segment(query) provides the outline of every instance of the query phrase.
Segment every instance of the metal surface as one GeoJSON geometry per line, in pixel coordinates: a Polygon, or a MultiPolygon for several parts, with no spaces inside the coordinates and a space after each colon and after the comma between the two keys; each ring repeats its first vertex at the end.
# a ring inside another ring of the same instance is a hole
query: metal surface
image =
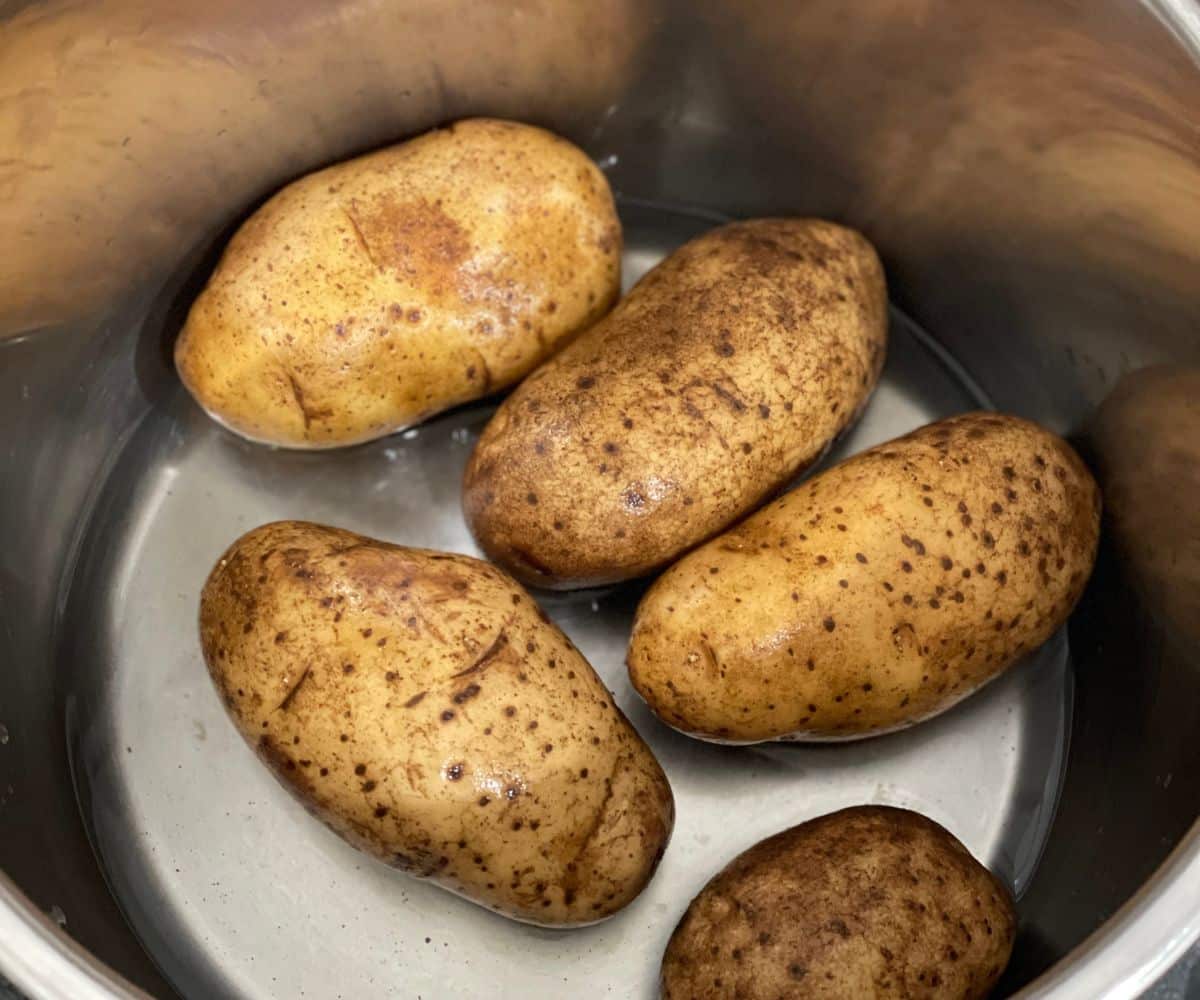
{"type": "MultiPolygon", "coordinates": [[[[1193,552],[1200,487],[1194,454],[1171,443],[1200,440],[1200,421],[1167,392],[1100,407],[1129,371],[1200,364],[1200,18],[1192,0],[988,3],[983,0],[828,0],[576,5],[564,0],[448,8],[421,0],[350,0],[282,6],[123,0],[0,4],[0,199],[7,252],[0,266],[0,340],[0,392],[0,864],[26,897],[0,892],[1,967],[34,996],[106,996],[113,968],[157,996],[171,991],[126,926],[87,843],[74,778],[95,831],[143,811],[169,845],[166,815],[154,812],[155,755],[231,771],[197,741],[172,685],[138,719],[128,712],[139,687],[105,689],[105,677],[163,683],[180,664],[137,661],[136,631],[115,629],[152,600],[165,628],[177,611],[149,576],[163,549],[135,535],[177,523],[193,552],[228,513],[220,490],[192,517],[149,471],[211,460],[243,492],[266,474],[181,409],[165,351],[220,231],[284,178],[451,115],[497,111],[543,122],[580,140],[627,193],[737,213],[823,214],[861,226],[883,250],[894,300],[973,374],[995,403],[1071,434],[1103,474],[1131,484],[1109,513],[1102,561],[1069,630],[1076,685],[1068,761],[1057,816],[1021,905],[1022,934],[1001,992],[1059,997],[1135,997],[1200,933],[1200,838],[1192,829],[1200,799],[1200,649],[1187,603],[1194,562],[1163,559],[1162,546],[1193,552]],[[91,754],[122,725],[148,725],[161,706],[183,729],[108,766],[91,754]],[[66,913],[68,934],[97,958],[70,951],[30,913],[66,913]],[[117,564],[132,569],[124,609],[101,584],[117,564]],[[1139,455],[1155,476],[1139,482],[1139,455]]],[[[287,493],[291,471],[263,489],[279,498],[382,535],[421,473],[390,473],[383,495],[287,493]]],[[[131,826],[104,850],[129,866],[123,905],[181,885],[131,826]]],[[[588,627],[621,612],[601,599],[602,613],[556,604],[610,678],[614,667],[588,627]]],[[[292,910],[238,928],[257,947],[284,948],[276,923],[292,910]]],[[[1001,858],[1006,837],[985,823],[958,832],[988,857],[1001,858]]],[[[650,897],[625,916],[634,938],[660,933],[650,897]]],[[[226,818],[203,800],[190,820],[216,842],[226,818]]],[[[180,950],[218,977],[241,975],[190,948],[180,950]]],[[[180,920],[176,894],[141,919],[180,920]]],[[[555,947],[531,936],[513,964],[555,947]]],[[[812,767],[794,783],[817,804],[812,767]]],[[[902,767],[891,758],[862,762],[864,773],[902,767]]],[[[290,944],[293,958],[320,949],[316,940],[290,944]]],[[[684,812],[673,852],[688,850],[684,812]]],[[[366,464],[370,449],[334,459],[366,464]]],[[[439,912],[466,905],[438,894],[439,912]]],[[[266,801],[250,818],[269,824],[266,801]]],[[[410,968],[393,952],[391,973],[410,968]]]]}
{"type": "MultiPolygon", "coordinates": [[[[37,995],[69,996],[75,1000],[98,1000],[115,995],[127,996],[132,1000],[146,997],[97,961],[64,932],[65,923],[60,910],[49,916],[38,912],[7,878],[0,875],[0,937],[4,940],[9,958],[5,971],[37,995]]],[[[0,998],[19,1000],[20,996],[7,980],[0,976],[0,998]]]]}

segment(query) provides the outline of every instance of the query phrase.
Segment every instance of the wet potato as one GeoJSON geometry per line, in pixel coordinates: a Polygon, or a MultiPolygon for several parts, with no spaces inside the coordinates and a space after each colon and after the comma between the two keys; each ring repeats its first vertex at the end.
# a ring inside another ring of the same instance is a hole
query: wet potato
{"type": "Polygon", "coordinates": [[[1010,958],[1017,919],[1008,891],[944,828],[917,813],[889,807],[865,806],[842,810],[791,828],[746,850],[710,881],[689,906],[666,947],[661,974],[663,1000],[842,1000],[859,997],[976,1000],[989,994],[1010,958]]]}
{"type": "Polygon", "coordinates": [[[654,711],[671,726],[698,737],[735,742],[862,737],[906,726],[946,710],[1048,639],[1069,616],[1091,572],[1098,542],[1100,494],[1090,474],[1068,443],[1029,421],[993,413],[973,413],[938,422],[853,457],[814,478],[678,562],[651,587],[638,608],[627,658],[633,684],[654,711]]]}
{"type": "Polygon", "coordinates": [[[541,129],[498,120],[471,119],[304,177],[285,188],[258,210],[234,236],[204,291],[195,302],[175,348],[176,366],[185,385],[210,416],[247,438],[297,448],[331,448],[377,438],[516,382],[573,334],[605,314],[618,294],[622,234],[605,177],[579,149],[541,129]]]}
{"type": "Polygon", "coordinates": [[[393,546],[341,530],[302,522],[280,522],[253,529],[223,554],[203,590],[200,620],[202,647],[211,675],[238,729],[284,785],[324,822],[351,843],[387,863],[518,920],[549,925],[581,924],[603,919],[630,902],[648,882],[666,846],[673,824],[673,800],[667,780],[652,753],[628,723],[587,661],[520,587],[496,568],[472,558],[393,546]]]}
{"type": "Polygon", "coordinates": [[[487,555],[527,583],[559,589],[610,583],[649,573],[721,530],[783,486],[799,470],[816,460],[860,411],[879,376],[885,353],[887,315],[884,276],[875,252],[859,234],[825,221],[765,218],[720,227],[686,244],[649,272],[609,315],[526,379],[498,409],[473,452],[464,480],[464,510],[475,536],[487,555]]]}

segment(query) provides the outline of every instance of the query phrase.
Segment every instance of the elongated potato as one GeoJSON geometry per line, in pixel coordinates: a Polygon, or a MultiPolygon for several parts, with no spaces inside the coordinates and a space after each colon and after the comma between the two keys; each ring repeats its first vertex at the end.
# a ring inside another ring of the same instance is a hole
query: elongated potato
{"type": "Polygon", "coordinates": [[[656,569],[742,516],[819,456],[859,412],[878,378],[886,349],[886,291],[878,257],[862,236],[830,223],[812,220],[768,219],[727,225],[689,242],[645,276],[613,312],[525,381],[502,405],[477,444],[465,476],[464,509],[474,534],[487,554],[524,581],[545,587],[568,588],[625,580],[656,569]]]}
{"type": "Polygon", "coordinates": [[[1035,424],[1011,416],[980,412],[945,420],[863,453],[819,475],[677,563],[654,584],[639,605],[627,659],[634,686],[665,722],[697,737],[738,742],[861,737],[903,727],[946,710],[1050,637],[1071,612],[1090,574],[1098,542],[1100,494],[1091,476],[1069,444],[1035,424]]]}
{"type": "Polygon", "coordinates": [[[673,800],[668,782],[652,753],[634,731],[585,659],[518,585],[492,566],[467,557],[398,547],[333,528],[301,522],[278,522],[255,529],[238,540],[219,560],[202,593],[200,624],[205,661],[237,727],[286,787],[318,817],[351,843],[385,862],[518,920],[549,925],[576,925],[604,919],[631,901],[648,882],[665,848],[673,824],[673,800]]]}
{"type": "Polygon", "coordinates": [[[187,388],[211,416],[250,439],[299,448],[324,448],[351,444],[382,436],[517,381],[571,335],[604,314],[618,295],[621,237],[611,193],[602,174],[576,147],[538,128],[478,118],[304,177],[281,191],[249,219],[234,237],[206,288],[193,306],[174,352],[177,368],[187,388]]]}
{"type": "Polygon", "coordinates": [[[845,809],[805,823],[763,841],[737,857],[696,896],[674,932],[664,955],[661,978],[663,1000],[839,1000],[843,998],[980,1000],[993,988],[1010,958],[1017,920],[1009,892],[946,829],[917,813],[891,807],[865,806],[845,809]]]}

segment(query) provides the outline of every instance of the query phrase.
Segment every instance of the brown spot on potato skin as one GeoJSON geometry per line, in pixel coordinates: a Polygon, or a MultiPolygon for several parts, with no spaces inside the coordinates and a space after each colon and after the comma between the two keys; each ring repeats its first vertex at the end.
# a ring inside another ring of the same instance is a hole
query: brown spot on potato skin
{"type": "Polygon", "coordinates": [[[672,934],[663,958],[660,977],[663,1000],[775,1000],[779,997],[928,997],[933,976],[938,979],[937,996],[982,1000],[995,985],[1011,955],[1017,919],[1009,893],[949,832],[915,812],[864,805],[824,816],[766,839],[734,859],[697,894],[672,934]]]}
{"type": "Polygon", "coordinates": [[[492,565],[466,557],[404,548],[305,522],[276,522],[248,532],[222,556],[201,593],[201,640],[206,662],[220,693],[243,692],[228,699],[231,718],[273,772],[313,813],[357,848],[515,918],[554,926],[587,923],[609,916],[635,897],[653,873],[673,824],[673,801],[664,773],[582,656],[518,585],[492,565]],[[455,845],[461,840],[486,853],[488,867],[522,872],[517,887],[481,873],[455,845]],[[535,881],[572,888],[571,902],[555,894],[549,907],[533,902],[528,888],[535,881]],[[379,633],[393,633],[397,608],[418,623],[411,635],[378,646],[379,633]],[[510,831],[518,820],[523,838],[496,839],[496,815],[510,831]],[[528,836],[538,828],[553,830],[553,840],[528,836]],[[328,613],[333,602],[345,613],[340,623],[328,613]],[[252,605],[254,627],[241,628],[252,605]]]}
{"type": "Polygon", "coordinates": [[[1031,422],[994,414],[969,414],[940,422],[853,458],[821,474],[677,562],[650,587],[638,608],[627,659],[633,685],[664,722],[693,736],[721,741],[847,739],[903,727],[937,714],[985,684],[1051,635],[1072,610],[1094,561],[1099,529],[1098,497],[1090,474],[1068,444],[1031,422]],[[997,515],[990,512],[991,497],[1004,490],[1006,468],[1028,468],[1034,450],[1066,474],[1043,477],[1043,493],[1029,493],[997,515]],[[684,658],[701,630],[723,670],[720,676],[690,668],[684,658]],[[854,682],[872,682],[871,695],[837,702],[832,697],[854,682]],[[971,531],[945,532],[973,510],[988,512],[971,531]],[[813,673],[792,669],[797,656],[838,667],[813,673]],[[897,644],[892,637],[899,626],[915,640],[897,644]],[[825,706],[819,714],[806,710],[809,703],[825,706]],[[991,615],[1007,627],[995,631],[991,615]],[[752,605],[737,599],[753,593],[752,605]]]}
{"type": "MultiPolygon", "coordinates": [[[[469,257],[471,249],[467,231],[444,209],[442,204],[423,197],[401,200],[388,192],[370,200],[351,198],[346,213],[372,262],[380,269],[391,271],[403,280],[425,276],[435,285],[454,286],[459,271],[469,257]]],[[[409,317],[415,322],[420,320],[420,310],[410,310],[409,317]]]]}
{"type": "Polygon", "coordinates": [[[508,642],[508,637],[505,631],[501,630],[493,641],[482,654],[478,657],[467,667],[453,675],[455,679],[465,677],[485,670],[489,663],[503,652],[508,642]]]}
{"type": "Polygon", "coordinates": [[[472,683],[454,694],[451,700],[456,705],[461,705],[476,697],[480,693],[481,689],[480,684],[472,683]]]}
{"type": "Polygon", "coordinates": [[[300,689],[310,676],[311,667],[306,667],[303,671],[293,687],[289,691],[278,707],[278,711],[287,711],[290,707],[300,689]]]}
{"type": "Polygon", "coordinates": [[[748,512],[821,454],[828,442],[855,418],[882,365],[886,335],[886,297],[881,269],[873,250],[854,232],[809,220],[772,219],[723,226],[686,245],[648,274],[610,316],[576,339],[506,399],[481,437],[464,476],[464,510],[473,533],[490,557],[526,581],[559,589],[613,582],[648,573],[748,512]],[[620,444],[598,473],[596,450],[605,440],[620,444]],[[554,437],[554,455],[539,455],[529,442],[554,437]],[[852,277],[856,288],[839,304],[827,291],[849,287],[852,277]],[[518,502],[532,488],[541,501],[535,511],[518,502]],[[772,421],[777,399],[791,418],[772,421]],[[602,373],[604,391],[592,391],[602,373]],[[548,531],[557,521],[566,530],[548,531]]]}

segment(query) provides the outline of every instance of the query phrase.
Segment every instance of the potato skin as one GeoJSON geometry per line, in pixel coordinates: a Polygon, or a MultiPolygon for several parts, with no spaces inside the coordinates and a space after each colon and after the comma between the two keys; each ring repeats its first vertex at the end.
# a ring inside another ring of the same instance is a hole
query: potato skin
{"type": "Polygon", "coordinates": [[[394,546],[338,529],[294,521],[262,525],[239,539],[219,560],[202,592],[200,630],[205,662],[236,726],[284,785],[314,814],[353,845],[398,868],[518,920],[547,925],[575,925],[604,919],[632,900],[648,882],[665,848],[673,825],[673,798],[665,774],[584,658],[517,584],[495,568],[472,558],[394,546]]]}
{"type": "Polygon", "coordinates": [[[864,806],[846,809],[809,821],[765,840],[740,855],[708,883],[687,909],[665,950],[661,978],[663,1000],[780,1000],[841,1000],[852,997],[964,1000],[986,997],[1011,957],[1017,919],[1008,891],[945,828],[914,812],[890,807],[864,806]]]}
{"type": "Polygon", "coordinates": [[[981,411],[944,420],[862,453],[822,473],[677,563],[654,584],[638,607],[628,654],[631,682],[667,724],[697,737],[735,742],[856,738],[904,727],[946,710],[1042,643],[1065,621],[1086,585],[1096,554],[1101,496],[1091,475],[1068,443],[1037,425],[1015,417],[981,411]]]}
{"type": "Polygon", "coordinates": [[[543,130],[507,121],[471,119],[302,178],[272,197],[234,236],[204,291],[195,302],[175,348],[176,366],[186,387],[209,414],[242,436],[294,448],[333,448],[384,436],[457,404],[482,397],[521,378],[566,338],[604,315],[619,292],[621,232],[605,176],[579,149],[543,130]]]}
{"type": "Polygon", "coordinates": [[[851,230],[818,220],[764,219],[725,225],[687,243],[647,274],[613,312],[531,376],[503,403],[478,442],[464,477],[464,509],[470,526],[487,554],[525,582],[544,587],[570,588],[615,582],[649,573],[728,525],[785,484],[797,471],[817,459],[864,405],[884,361],[887,322],[885,281],[878,258],[866,240],[851,230]]]}

